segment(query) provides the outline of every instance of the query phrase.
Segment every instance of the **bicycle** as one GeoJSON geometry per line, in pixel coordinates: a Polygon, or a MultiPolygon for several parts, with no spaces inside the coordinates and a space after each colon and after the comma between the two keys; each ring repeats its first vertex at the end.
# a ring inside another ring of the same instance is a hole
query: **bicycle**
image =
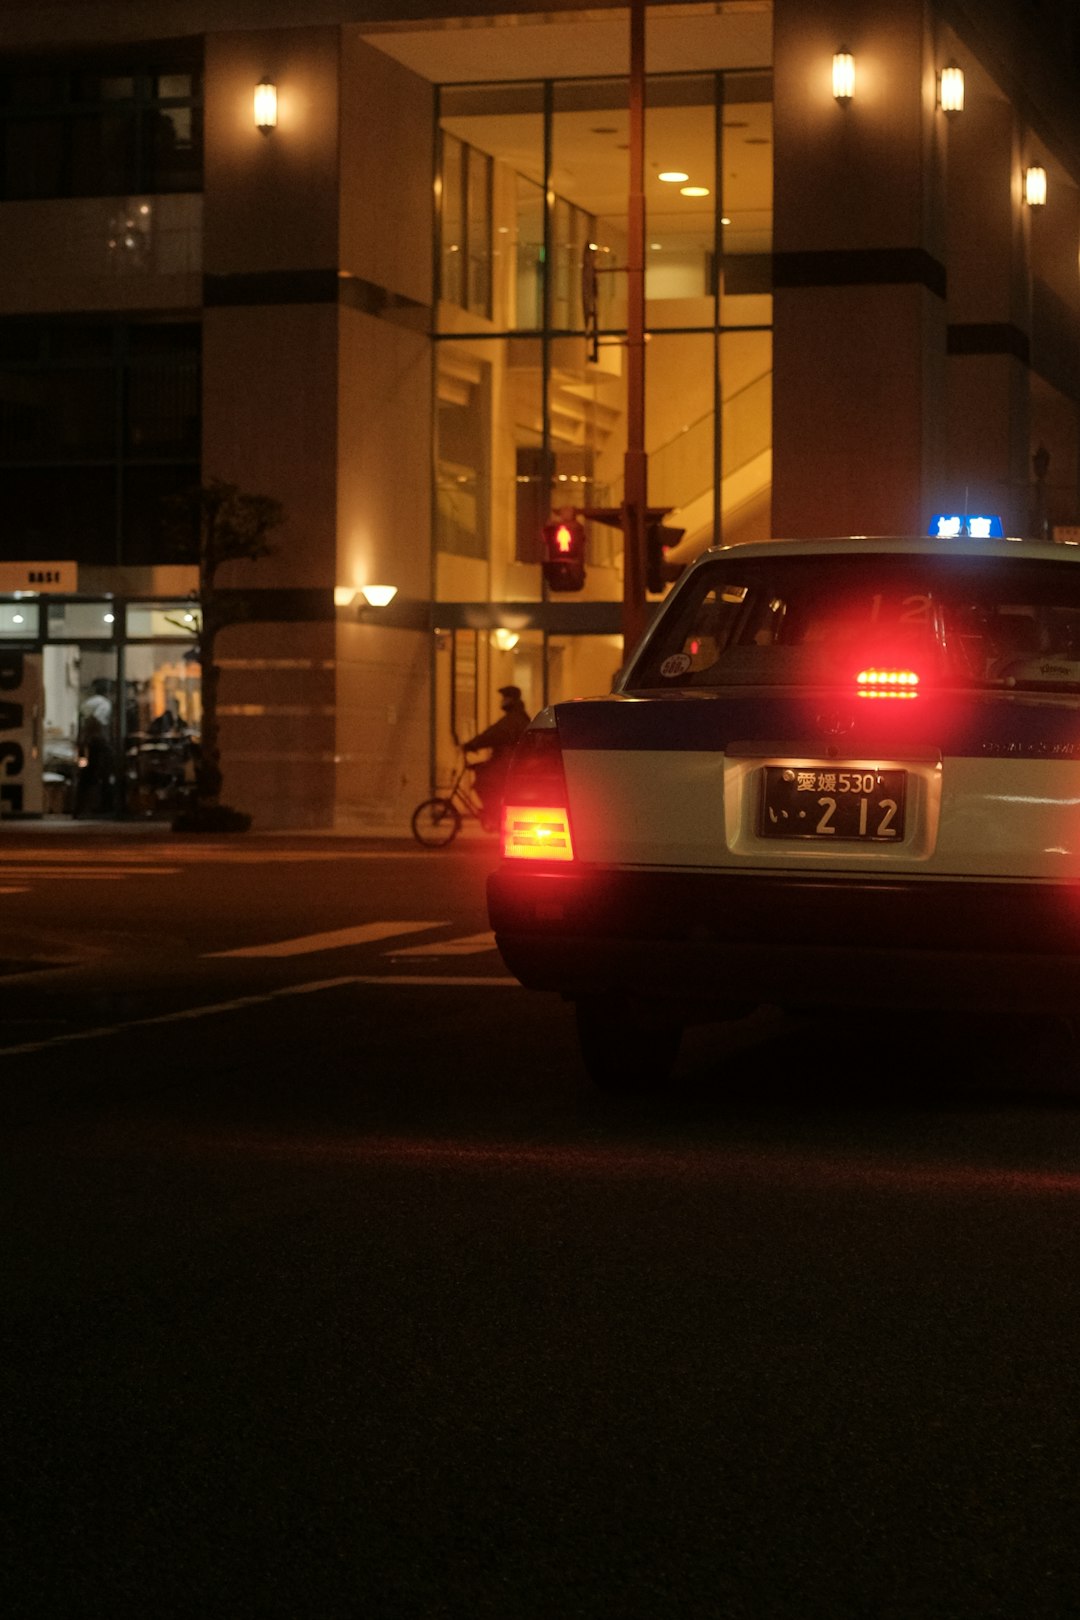
{"type": "Polygon", "coordinates": [[[420,844],[429,848],[440,848],[448,845],[456,838],[465,820],[477,820],[487,832],[498,832],[498,824],[484,810],[479,798],[465,781],[466,775],[477,767],[464,758],[455,779],[446,793],[424,800],[413,813],[411,820],[412,833],[420,844]]]}

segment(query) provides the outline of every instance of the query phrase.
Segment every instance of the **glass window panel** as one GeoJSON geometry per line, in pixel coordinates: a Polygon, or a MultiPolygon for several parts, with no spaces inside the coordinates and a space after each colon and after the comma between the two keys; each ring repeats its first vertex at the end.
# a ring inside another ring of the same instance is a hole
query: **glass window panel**
{"type": "MultiPolygon", "coordinates": [[[[444,175],[441,260],[444,270],[444,297],[453,303],[445,278],[453,273],[448,261],[450,245],[456,240],[475,258],[474,275],[481,276],[483,255],[478,250],[475,232],[479,229],[490,256],[488,302],[476,296],[480,280],[470,289],[469,307],[491,320],[497,329],[536,328],[542,320],[543,196],[543,86],[535,84],[443,87],[440,100],[440,117],[446,146],[452,139],[465,144],[474,154],[470,190],[470,219],[463,223],[459,212],[448,211],[451,175],[444,175]],[[480,164],[487,166],[487,192],[478,189],[480,164]],[[487,214],[474,214],[482,202],[487,214]]],[[[444,310],[439,318],[452,325],[452,312],[444,310]]],[[[465,305],[464,289],[455,300],[465,305]]]]}
{"type": "Polygon", "coordinates": [[[197,370],[191,363],[184,365],[140,365],[128,371],[126,411],[126,454],[135,458],[173,456],[198,457],[200,422],[197,370]]]}
{"type": "Polygon", "coordinates": [[[47,328],[47,349],[49,360],[100,360],[107,362],[112,360],[115,348],[116,328],[112,323],[61,322],[47,328]]]}
{"type": "Polygon", "coordinates": [[[627,80],[561,82],[553,87],[552,154],[551,186],[555,198],[552,223],[552,248],[556,281],[550,318],[553,326],[581,329],[581,254],[589,240],[597,244],[598,325],[602,329],[625,329],[626,317],[627,216],[629,176],[629,109],[627,80]]]}
{"type": "Polygon", "coordinates": [[[510,324],[517,329],[539,329],[543,323],[544,199],[543,186],[520,174],[514,174],[515,211],[512,225],[500,225],[498,229],[513,236],[513,298],[510,324]]]}
{"type": "Polygon", "coordinates": [[[646,318],[648,327],[681,326],[712,327],[716,318],[713,297],[716,217],[715,101],[717,78],[710,76],[650,79],[647,90],[645,171],[646,231],[644,247],[646,318]],[[661,173],[686,174],[686,181],[661,181],[661,173]]]}
{"type": "Polygon", "coordinates": [[[12,73],[4,77],[3,99],[7,105],[22,107],[42,107],[58,105],[63,102],[65,91],[65,78],[61,75],[29,71],[25,73],[12,73]]]}
{"type": "Polygon", "coordinates": [[[198,632],[198,607],[189,599],[176,600],[129,603],[126,608],[126,635],[131,638],[173,638],[189,639],[198,632]]]}
{"type": "MultiPolygon", "coordinates": [[[[489,494],[488,460],[490,440],[490,363],[476,352],[482,345],[443,344],[438,353],[438,399],[436,417],[436,475],[437,493],[436,550],[458,558],[486,559],[488,554],[489,494]]],[[[447,572],[448,599],[470,599],[487,594],[486,570],[482,579],[462,570],[447,572]]]]}
{"type": "Polygon", "coordinates": [[[110,639],[114,636],[116,609],[114,603],[108,599],[92,602],[77,602],[71,601],[51,602],[47,604],[48,636],[53,639],[65,638],[80,639],[110,639]]]}
{"type": "Polygon", "coordinates": [[[40,614],[39,605],[35,602],[16,601],[12,602],[0,602],[0,639],[36,638],[39,632],[40,614]]]}
{"type": "Polygon", "coordinates": [[[503,388],[503,405],[493,447],[494,525],[492,553],[505,567],[496,574],[494,595],[507,599],[539,600],[541,593],[542,528],[550,516],[549,495],[550,477],[542,438],[543,396],[542,344],[538,338],[513,338],[506,348],[507,372],[503,388]]]}
{"type": "Polygon", "coordinates": [[[116,563],[116,474],[114,468],[39,467],[6,467],[3,472],[5,511],[5,544],[11,554],[27,561],[74,557],[83,563],[116,563]]]}
{"type": "Polygon", "coordinates": [[[491,312],[491,177],[492,163],[487,155],[471,145],[467,149],[467,229],[466,233],[467,255],[467,306],[472,313],[488,318],[491,312]]]}
{"type": "Polygon", "coordinates": [[[6,198],[16,200],[59,195],[63,193],[65,181],[65,126],[60,120],[12,118],[6,122],[3,132],[3,193],[6,198]]]}
{"type": "Polygon", "coordinates": [[[140,189],[150,192],[165,193],[200,189],[202,173],[202,134],[201,111],[188,107],[176,107],[145,114],[143,125],[143,160],[145,171],[140,183],[140,189]]]}
{"type": "Polygon", "coordinates": [[[721,540],[728,544],[768,538],[771,532],[772,454],[772,331],[731,330],[718,336],[718,363],[723,402],[721,428],[722,483],[721,540]]]}
{"type": "Polygon", "coordinates": [[[135,115],[116,113],[102,113],[79,117],[72,122],[70,157],[71,194],[77,196],[101,196],[127,193],[135,188],[135,115]]]}
{"type": "Polygon", "coordinates": [[[700,551],[712,543],[715,529],[715,494],[717,447],[714,381],[714,336],[710,333],[665,333],[655,335],[649,343],[646,373],[646,447],[648,454],[648,504],[669,509],[664,525],[685,531],[678,545],[700,551]]]}
{"type": "Polygon", "coordinates": [[[111,101],[133,99],[135,94],[135,79],[130,76],[111,76],[98,79],[84,78],[81,82],[80,99],[87,99],[111,101]]]}
{"type": "Polygon", "coordinates": [[[139,356],[152,355],[187,354],[197,358],[200,350],[201,338],[201,327],[195,322],[154,322],[145,324],[133,324],[127,331],[127,343],[130,354],[139,356]]]}
{"type": "Polygon", "coordinates": [[[770,76],[727,74],[724,81],[722,137],[724,183],[722,204],[721,325],[769,325],[772,319],[771,274],[773,194],[773,126],[770,76]]]}
{"type": "Polygon", "coordinates": [[[464,302],[465,262],[464,167],[462,144],[454,137],[444,133],[442,143],[441,270],[440,295],[447,302],[461,306],[464,302]]]}
{"type": "Polygon", "coordinates": [[[0,361],[36,361],[44,348],[45,337],[43,329],[38,321],[0,320],[0,361]]]}
{"type": "Polygon", "coordinates": [[[157,75],[154,81],[155,93],[158,98],[190,98],[193,92],[193,79],[190,73],[169,73],[157,75]]]}
{"type": "Polygon", "coordinates": [[[123,474],[123,561],[130,566],[158,564],[189,564],[197,560],[193,536],[188,542],[174,533],[164,502],[170,497],[199,483],[199,463],[194,462],[162,466],[127,466],[123,474]]]}
{"type": "Polygon", "coordinates": [[[0,460],[57,462],[102,459],[116,454],[116,419],[113,375],[109,370],[0,371],[0,460]]]}

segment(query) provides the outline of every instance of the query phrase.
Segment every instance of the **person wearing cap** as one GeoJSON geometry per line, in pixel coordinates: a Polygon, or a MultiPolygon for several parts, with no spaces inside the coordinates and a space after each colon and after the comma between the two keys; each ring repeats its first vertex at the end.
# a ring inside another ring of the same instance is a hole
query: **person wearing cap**
{"type": "Polygon", "coordinates": [[[499,688],[502,713],[500,719],[461,745],[465,753],[491,748],[490,758],[473,766],[475,784],[484,813],[483,822],[488,831],[497,830],[504,784],[512,752],[518,740],[530,723],[530,717],[523,703],[521,689],[514,684],[499,688]]]}

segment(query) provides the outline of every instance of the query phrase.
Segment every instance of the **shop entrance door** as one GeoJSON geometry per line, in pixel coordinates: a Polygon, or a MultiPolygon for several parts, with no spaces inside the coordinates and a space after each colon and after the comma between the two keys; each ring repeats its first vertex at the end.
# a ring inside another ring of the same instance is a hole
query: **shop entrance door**
{"type": "Polygon", "coordinates": [[[99,644],[51,643],[43,650],[44,672],[44,813],[94,819],[113,819],[121,812],[123,786],[122,705],[118,703],[118,661],[116,648],[99,644]]]}
{"type": "Polygon", "coordinates": [[[6,648],[0,651],[0,816],[40,815],[43,805],[43,759],[42,755],[43,699],[42,657],[40,653],[6,648]]]}

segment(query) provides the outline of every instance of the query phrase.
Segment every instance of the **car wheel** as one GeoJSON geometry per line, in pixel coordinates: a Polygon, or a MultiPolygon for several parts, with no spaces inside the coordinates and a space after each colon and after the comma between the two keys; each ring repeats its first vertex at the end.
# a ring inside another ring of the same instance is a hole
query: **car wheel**
{"type": "Polygon", "coordinates": [[[678,1023],[653,1025],[636,1019],[631,1002],[618,998],[596,996],[579,999],[574,1005],[580,1055],[592,1082],[600,1090],[612,1095],[631,1096],[643,1095],[657,1088],[670,1075],[678,1055],[684,1027],[678,1023]]]}

